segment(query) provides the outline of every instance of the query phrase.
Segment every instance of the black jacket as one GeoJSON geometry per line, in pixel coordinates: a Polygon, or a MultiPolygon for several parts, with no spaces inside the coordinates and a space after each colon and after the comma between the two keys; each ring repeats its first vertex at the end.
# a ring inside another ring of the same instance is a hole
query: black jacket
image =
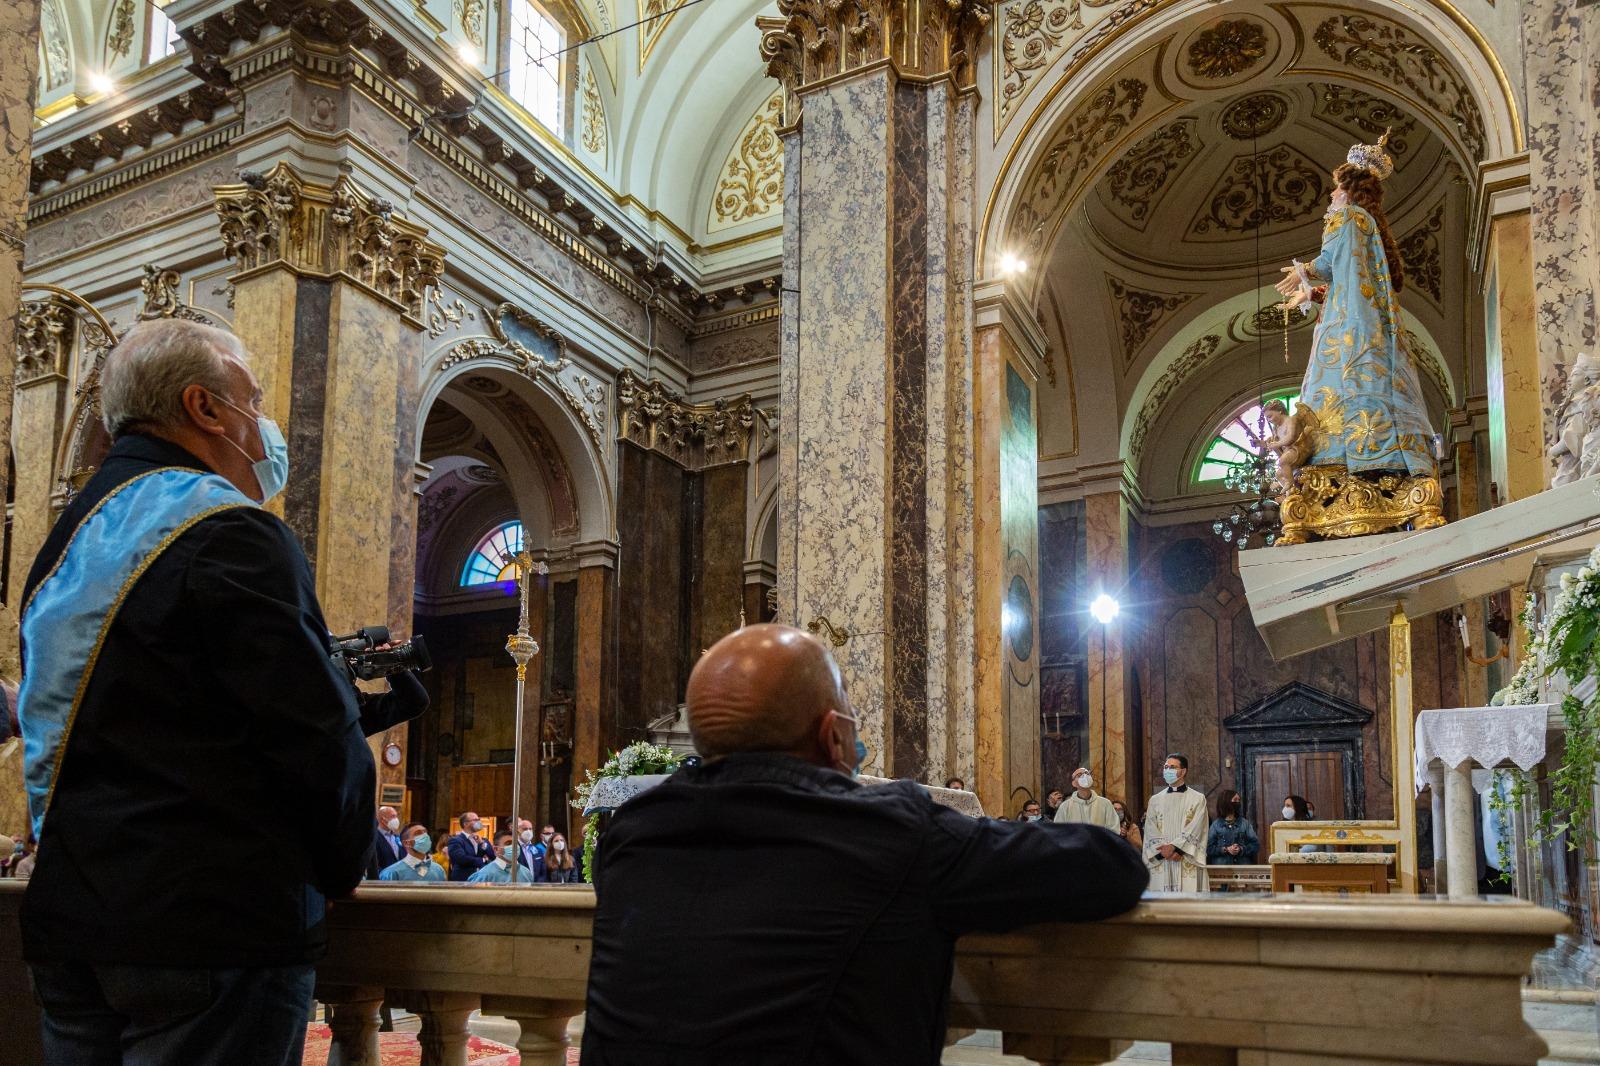
{"type": "MultiPolygon", "coordinates": [[[[329,660],[326,627],[305,556],[285,523],[264,510],[240,507],[206,518],[179,536],[132,587],[106,638],[65,750],[34,873],[21,908],[26,959],[220,968],[294,964],[314,960],[325,945],[324,897],[346,895],[359,881],[372,846],[375,768],[359,725],[354,689],[329,660]]],[[[185,450],[153,437],[124,435],[48,537],[28,579],[26,595],[41,581],[88,510],[119,484],[159,466],[205,467],[185,450]]]]}
{"type": "Polygon", "coordinates": [[[582,1056],[583,1066],[882,1066],[932,1066],[940,1061],[956,937],[971,931],[1002,931],[1042,921],[1099,919],[1130,909],[1149,882],[1143,862],[1120,837],[1096,826],[1027,824],[970,818],[937,804],[910,781],[866,788],[843,775],[782,756],[744,755],[685,770],[620,808],[599,844],[594,877],[598,896],[582,1056]]]}

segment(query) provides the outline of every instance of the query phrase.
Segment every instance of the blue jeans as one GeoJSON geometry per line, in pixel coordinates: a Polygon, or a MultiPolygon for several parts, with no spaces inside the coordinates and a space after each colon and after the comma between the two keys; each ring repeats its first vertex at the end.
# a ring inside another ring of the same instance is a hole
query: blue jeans
{"type": "Polygon", "coordinates": [[[195,969],[70,963],[31,965],[35,992],[43,1011],[42,1029],[45,1066],[300,1066],[316,975],[311,965],[247,969],[195,969]]]}

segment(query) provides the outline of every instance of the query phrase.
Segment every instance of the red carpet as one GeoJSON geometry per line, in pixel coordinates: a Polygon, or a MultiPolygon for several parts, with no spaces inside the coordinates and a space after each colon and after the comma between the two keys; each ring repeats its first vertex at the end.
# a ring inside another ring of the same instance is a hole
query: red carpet
{"type": "MultiPolygon", "coordinates": [[[[396,1033],[379,1034],[382,1066],[417,1066],[420,1062],[420,1050],[415,1033],[396,1033]]],[[[518,1066],[519,1056],[515,1048],[472,1035],[468,1040],[467,1061],[475,1066],[518,1066]]],[[[312,1024],[308,1029],[303,1066],[327,1066],[330,1046],[330,1031],[325,1024],[312,1024]]],[[[568,1066],[577,1066],[579,1059],[578,1048],[573,1048],[568,1051],[568,1066]]]]}

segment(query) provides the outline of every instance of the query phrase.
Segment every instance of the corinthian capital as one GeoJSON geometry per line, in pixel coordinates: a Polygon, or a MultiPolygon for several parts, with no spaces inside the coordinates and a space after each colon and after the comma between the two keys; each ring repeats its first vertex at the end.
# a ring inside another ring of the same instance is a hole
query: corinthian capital
{"type": "Polygon", "coordinates": [[[789,108],[786,119],[791,125],[798,120],[797,97],[807,86],[884,61],[891,62],[901,76],[930,79],[948,75],[961,90],[973,87],[978,43],[992,16],[994,0],[778,0],[779,15],[756,19],[762,34],[761,51],[768,75],[784,84],[789,108]]]}
{"type": "Polygon", "coordinates": [[[216,187],[215,195],[225,253],[246,272],[277,263],[297,273],[316,277],[346,276],[388,300],[412,317],[420,319],[426,290],[440,280],[445,250],[427,239],[427,230],[395,214],[392,203],[369,195],[345,175],[329,186],[306,180],[290,165],[281,161],[265,174],[243,172],[240,183],[216,187]]]}

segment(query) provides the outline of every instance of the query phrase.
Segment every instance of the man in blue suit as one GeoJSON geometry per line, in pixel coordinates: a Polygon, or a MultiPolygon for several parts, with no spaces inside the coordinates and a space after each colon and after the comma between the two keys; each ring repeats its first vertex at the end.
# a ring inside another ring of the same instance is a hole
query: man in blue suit
{"type": "Polygon", "coordinates": [[[449,881],[465,882],[495,856],[489,843],[477,834],[482,830],[482,822],[476,812],[468,811],[461,815],[461,831],[449,839],[446,850],[449,858],[449,881]]]}

